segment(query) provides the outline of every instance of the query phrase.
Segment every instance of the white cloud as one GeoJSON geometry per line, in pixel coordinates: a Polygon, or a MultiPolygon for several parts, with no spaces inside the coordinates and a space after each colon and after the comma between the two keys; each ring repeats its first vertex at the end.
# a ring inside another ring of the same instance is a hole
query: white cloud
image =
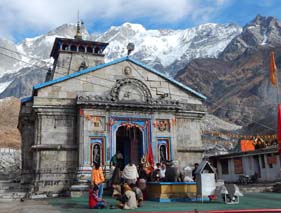
{"type": "Polygon", "coordinates": [[[76,22],[76,15],[79,8],[81,18],[88,22],[93,22],[102,24],[103,21],[109,22],[118,19],[125,21],[137,20],[139,18],[146,18],[152,23],[176,23],[188,18],[200,19],[203,17],[205,22],[215,7],[219,7],[230,0],[217,0],[213,1],[207,0],[208,4],[205,4],[206,0],[121,0],[37,0],[0,0],[0,23],[1,21],[0,37],[10,37],[17,33],[25,33],[29,31],[46,31],[65,23],[76,22]]]}

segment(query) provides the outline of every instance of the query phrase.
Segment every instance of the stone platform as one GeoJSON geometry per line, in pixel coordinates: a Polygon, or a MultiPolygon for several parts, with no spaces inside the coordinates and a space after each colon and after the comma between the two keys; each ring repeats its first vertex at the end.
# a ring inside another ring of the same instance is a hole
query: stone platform
{"type": "Polygon", "coordinates": [[[196,182],[148,182],[147,185],[147,199],[152,201],[165,202],[184,202],[197,201],[202,199],[201,197],[197,199],[196,195],[197,189],[196,182]]]}

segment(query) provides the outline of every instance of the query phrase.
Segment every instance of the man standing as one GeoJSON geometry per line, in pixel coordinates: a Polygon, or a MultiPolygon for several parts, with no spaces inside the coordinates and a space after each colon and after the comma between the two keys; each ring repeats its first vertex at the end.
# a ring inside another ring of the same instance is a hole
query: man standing
{"type": "Polygon", "coordinates": [[[122,171],[124,167],[124,158],[120,150],[118,150],[116,154],[112,156],[111,160],[110,161],[110,166],[113,167],[111,166],[115,167],[118,163],[118,165],[121,169],[122,171]]]}

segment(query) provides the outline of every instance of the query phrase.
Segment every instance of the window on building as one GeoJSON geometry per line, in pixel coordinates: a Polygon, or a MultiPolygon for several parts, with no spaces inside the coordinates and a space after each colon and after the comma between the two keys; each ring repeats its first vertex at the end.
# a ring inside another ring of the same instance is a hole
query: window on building
{"type": "Polygon", "coordinates": [[[242,158],[234,158],[234,170],[235,174],[243,174],[243,167],[242,158]]]}
{"type": "Polygon", "coordinates": [[[93,52],[93,48],[91,47],[87,47],[87,51],[88,53],[92,53],[93,52]]]}
{"type": "Polygon", "coordinates": [[[229,174],[228,162],[227,158],[226,160],[222,160],[221,162],[222,174],[229,174]]]}
{"type": "Polygon", "coordinates": [[[274,155],[270,154],[268,154],[267,157],[267,162],[269,166],[269,168],[273,168],[273,164],[276,163],[276,159],[274,155]]]}
{"type": "Polygon", "coordinates": [[[100,48],[99,47],[95,47],[94,51],[95,51],[96,54],[99,54],[100,52],[100,48]]]}
{"type": "Polygon", "coordinates": [[[77,47],[75,45],[71,45],[71,51],[77,51],[77,47]]]}
{"type": "Polygon", "coordinates": [[[63,50],[67,51],[69,47],[69,45],[65,44],[63,44],[62,49],[63,50]]]}
{"type": "Polygon", "coordinates": [[[85,52],[85,50],[84,46],[79,46],[79,52],[85,52]]]}
{"type": "Polygon", "coordinates": [[[261,162],[262,168],[265,168],[265,160],[264,155],[261,155],[261,162]]]}

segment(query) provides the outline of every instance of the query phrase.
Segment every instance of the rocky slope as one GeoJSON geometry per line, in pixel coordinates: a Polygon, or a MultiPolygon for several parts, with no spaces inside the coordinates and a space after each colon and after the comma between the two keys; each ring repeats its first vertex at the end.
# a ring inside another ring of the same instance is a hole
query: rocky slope
{"type": "Polygon", "coordinates": [[[20,133],[19,132],[17,128],[19,110],[20,108],[20,103],[19,99],[12,97],[10,98],[2,99],[0,102],[0,113],[1,117],[0,122],[0,148],[6,148],[19,149],[21,145],[20,133]]]}
{"type": "Polygon", "coordinates": [[[254,20],[244,27],[242,32],[238,37],[234,38],[217,59],[199,59],[191,61],[186,67],[177,74],[176,79],[200,91],[208,97],[208,106],[209,112],[243,126],[249,126],[245,131],[249,134],[254,133],[271,133],[275,132],[276,126],[276,105],[277,101],[276,94],[276,89],[270,84],[269,77],[269,59],[270,51],[275,51],[277,68],[281,66],[281,46],[277,46],[281,44],[281,22],[271,17],[265,17],[257,16],[254,20]]]}

